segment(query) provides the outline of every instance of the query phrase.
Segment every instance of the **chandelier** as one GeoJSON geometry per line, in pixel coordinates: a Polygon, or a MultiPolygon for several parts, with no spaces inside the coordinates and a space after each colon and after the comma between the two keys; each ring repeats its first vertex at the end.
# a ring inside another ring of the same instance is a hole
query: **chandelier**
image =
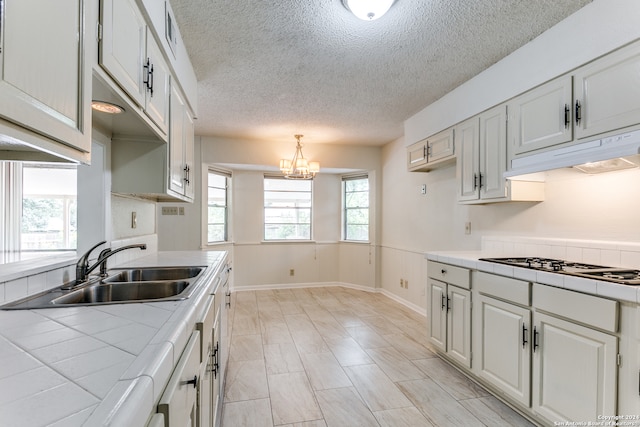
{"type": "Polygon", "coordinates": [[[297,141],[296,152],[291,160],[285,159],[280,159],[279,167],[285,178],[290,179],[300,179],[304,180],[313,179],[315,175],[319,172],[320,168],[319,162],[308,162],[304,157],[302,153],[302,147],[300,140],[304,135],[294,135],[297,141]]]}

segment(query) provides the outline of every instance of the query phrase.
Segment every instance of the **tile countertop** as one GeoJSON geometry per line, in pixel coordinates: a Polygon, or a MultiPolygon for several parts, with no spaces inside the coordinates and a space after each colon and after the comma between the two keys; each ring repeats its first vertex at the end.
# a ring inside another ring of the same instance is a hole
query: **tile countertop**
{"type": "MultiPolygon", "coordinates": [[[[43,426],[83,426],[114,425],[143,426],[152,412],[194,327],[199,303],[207,296],[206,287],[202,287],[187,300],[150,303],[119,304],[32,310],[0,311],[0,425],[43,426]]],[[[210,265],[205,274],[209,277],[224,262],[226,251],[177,251],[152,254],[117,267],[148,267],[210,265]]]]}
{"type": "Polygon", "coordinates": [[[505,265],[483,261],[478,258],[491,257],[491,255],[481,251],[467,252],[447,251],[427,252],[424,257],[430,260],[468,268],[527,281],[534,282],[613,299],[633,303],[640,303],[640,287],[572,276],[505,265]]]}

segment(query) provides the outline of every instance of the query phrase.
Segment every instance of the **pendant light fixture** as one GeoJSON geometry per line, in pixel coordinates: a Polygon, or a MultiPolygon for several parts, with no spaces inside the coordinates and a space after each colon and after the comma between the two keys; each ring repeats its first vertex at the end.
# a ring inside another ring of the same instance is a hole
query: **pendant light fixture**
{"type": "Polygon", "coordinates": [[[290,179],[301,179],[306,180],[313,179],[316,173],[319,172],[320,166],[319,162],[308,162],[304,157],[302,153],[302,146],[300,140],[304,135],[294,135],[297,141],[296,150],[292,160],[284,159],[280,159],[279,167],[285,178],[290,179]]]}
{"type": "Polygon", "coordinates": [[[395,0],[342,0],[345,7],[353,13],[357,18],[367,21],[375,20],[383,16],[388,11],[395,0]]]}

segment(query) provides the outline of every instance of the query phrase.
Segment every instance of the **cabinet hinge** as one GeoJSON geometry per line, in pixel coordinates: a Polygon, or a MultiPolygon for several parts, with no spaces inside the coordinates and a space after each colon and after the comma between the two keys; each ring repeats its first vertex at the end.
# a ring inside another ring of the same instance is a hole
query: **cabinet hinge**
{"type": "Polygon", "coordinates": [[[102,40],[102,30],[103,28],[99,21],[97,24],[97,40],[100,41],[102,40]]]}
{"type": "Polygon", "coordinates": [[[617,356],[616,360],[617,364],[617,366],[621,366],[622,362],[622,357],[620,353],[618,353],[617,356]]]}

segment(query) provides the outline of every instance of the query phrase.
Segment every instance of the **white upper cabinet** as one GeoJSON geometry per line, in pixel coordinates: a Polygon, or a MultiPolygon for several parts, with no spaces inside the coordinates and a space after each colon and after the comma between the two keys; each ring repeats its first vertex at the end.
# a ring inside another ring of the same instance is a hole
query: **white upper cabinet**
{"type": "Polygon", "coordinates": [[[612,53],[579,69],[574,73],[575,91],[575,97],[574,110],[577,138],[583,138],[622,128],[640,123],[640,43],[636,43],[612,53]]]}
{"type": "Polygon", "coordinates": [[[507,164],[507,155],[506,126],[507,122],[506,111],[506,107],[502,105],[480,114],[480,138],[479,136],[480,150],[479,189],[481,199],[486,199],[503,198],[507,196],[506,189],[506,181],[502,175],[506,172],[507,164]]]}
{"type": "Polygon", "coordinates": [[[426,172],[438,167],[447,165],[455,160],[454,141],[454,130],[451,128],[411,145],[407,149],[407,167],[409,171],[415,171],[426,172]]]}
{"type": "Polygon", "coordinates": [[[508,103],[509,127],[508,131],[510,147],[513,151],[514,156],[568,142],[573,139],[572,112],[573,101],[572,94],[572,76],[565,76],[550,82],[526,93],[514,99],[508,103]]]}
{"type": "Polygon", "coordinates": [[[88,161],[91,141],[90,84],[90,70],[85,60],[85,2],[81,0],[62,0],[53,2],[45,0],[0,1],[0,122],[4,120],[36,134],[46,137],[47,141],[55,141],[52,145],[46,144],[49,150],[75,160],[88,161]]]}
{"type": "Polygon", "coordinates": [[[458,150],[458,157],[456,165],[458,192],[458,201],[464,201],[477,200],[479,197],[478,180],[480,160],[479,129],[479,117],[474,117],[460,124],[455,127],[456,143],[458,150]]]}
{"type": "Polygon", "coordinates": [[[172,86],[171,93],[171,124],[169,146],[169,169],[170,173],[169,182],[169,190],[183,196],[188,200],[192,200],[194,195],[195,178],[194,161],[194,127],[193,120],[184,99],[176,88],[172,86]]]}
{"type": "Polygon", "coordinates": [[[162,133],[166,135],[168,131],[168,105],[170,80],[170,71],[161,51],[147,26],[144,18],[134,0],[103,0],[101,18],[102,33],[100,39],[99,60],[100,64],[113,79],[159,128],[162,133]]]}

